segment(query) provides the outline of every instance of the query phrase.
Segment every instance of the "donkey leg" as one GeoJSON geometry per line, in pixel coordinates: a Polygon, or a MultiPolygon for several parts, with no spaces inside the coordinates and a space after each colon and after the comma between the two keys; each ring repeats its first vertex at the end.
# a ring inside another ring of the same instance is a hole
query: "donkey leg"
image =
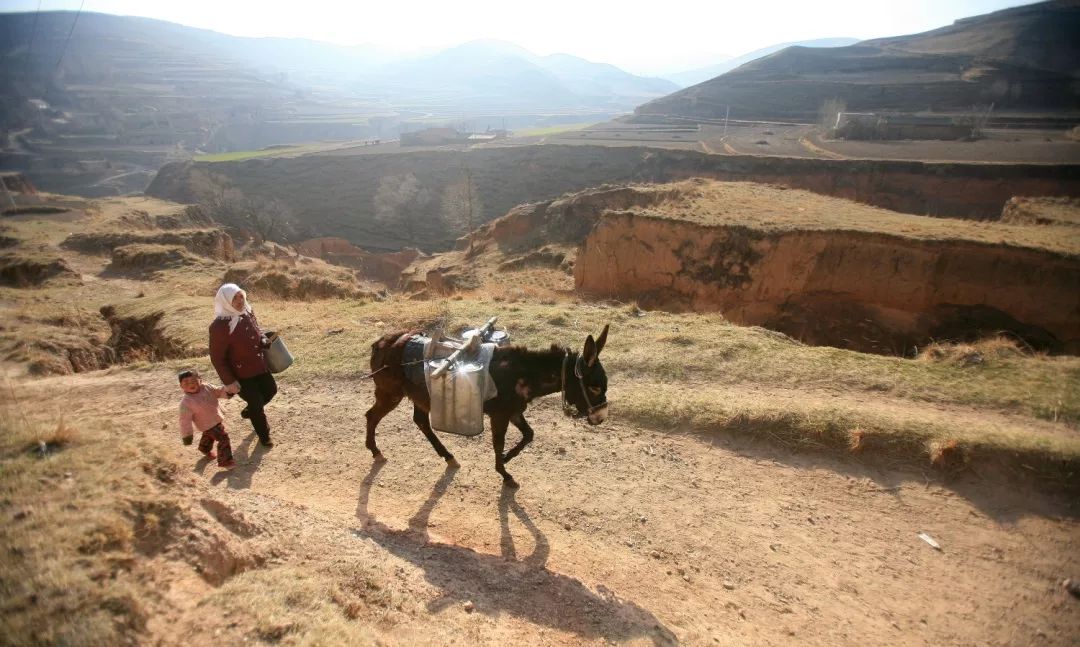
{"type": "Polygon", "coordinates": [[[366,431],[366,447],[371,451],[376,462],[381,462],[386,460],[377,446],[375,440],[375,430],[381,419],[396,407],[403,397],[403,393],[396,393],[392,391],[376,389],[376,402],[365,414],[367,422],[366,431]]]}
{"type": "Polygon", "coordinates": [[[440,457],[444,458],[449,468],[458,468],[460,465],[449,451],[444,446],[435,434],[430,424],[430,420],[429,413],[424,411],[418,406],[414,404],[414,412],[413,419],[415,423],[420,429],[440,457]]]}
{"type": "Polygon", "coordinates": [[[503,483],[504,487],[517,488],[518,484],[513,478],[505,469],[504,465],[505,461],[503,452],[505,444],[505,437],[509,422],[509,418],[497,418],[492,416],[491,421],[493,446],[495,454],[496,470],[503,478],[503,483]]]}
{"type": "Polygon", "coordinates": [[[518,444],[508,451],[504,457],[504,463],[507,463],[521,452],[533,439],[534,431],[524,418],[522,413],[509,419],[521,433],[522,437],[518,444]]]}

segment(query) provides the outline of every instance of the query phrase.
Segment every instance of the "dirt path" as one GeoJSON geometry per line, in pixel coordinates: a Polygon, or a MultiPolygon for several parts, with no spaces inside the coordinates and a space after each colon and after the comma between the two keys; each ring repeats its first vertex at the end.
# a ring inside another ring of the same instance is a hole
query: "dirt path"
{"type": "Polygon", "coordinates": [[[846,157],[838,153],[828,150],[812,141],[811,141],[810,137],[805,136],[798,138],[798,143],[805,149],[814,155],[831,159],[849,159],[846,157]]]}
{"type": "MultiPolygon", "coordinates": [[[[590,428],[563,418],[554,399],[539,401],[529,414],[537,440],[508,467],[523,486],[515,493],[503,490],[494,469],[488,433],[472,439],[442,435],[464,467],[449,472],[411,422],[411,410],[403,405],[383,420],[377,440],[390,462],[375,467],[362,441],[363,413],[372,401],[369,382],[304,380],[286,374],[269,412],[277,445],[270,453],[254,448],[236,402],[226,405],[240,467],[227,473],[203,465],[194,474],[211,490],[240,506],[269,501],[309,510],[325,521],[326,547],[314,546],[312,556],[350,546],[404,579],[440,627],[472,644],[753,644],[958,644],[1073,644],[1080,631],[1080,603],[1061,591],[1060,580],[1080,574],[1079,527],[1075,509],[1047,498],[971,480],[942,486],[917,473],[888,471],[721,438],[663,433],[620,423],[617,414],[604,425],[590,428]],[[939,553],[916,537],[924,530],[943,546],[939,553]],[[462,610],[467,601],[476,605],[473,615],[462,610]]],[[[174,424],[175,389],[167,370],[121,372],[44,380],[27,387],[44,398],[62,397],[71,416],[117,414],[152,431],[148,437],[174,449],[179,465],[194,465],[194,451],[177,443],[174,424]]],[[[394,630],[402,641],[417,638],[402,626],[394,630]]]]}

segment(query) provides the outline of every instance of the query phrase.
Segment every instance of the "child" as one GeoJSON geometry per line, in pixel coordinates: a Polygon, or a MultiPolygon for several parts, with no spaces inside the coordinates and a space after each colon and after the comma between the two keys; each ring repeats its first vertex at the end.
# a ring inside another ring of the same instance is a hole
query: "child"
{"type": "Polygon", "coordinates": [[[200,429],[202,434],[198,448],[208,458],[212,459],[216,456],[212,450],[214,442],[218,443],[217,459],[219,468],[230,468],[236,465],[232,455],[230,439],[223,425],[223,417],[217,400],[230,397],[225,388],[202,384],[199,373],[193,369],[181,371],[178,376],[180,385],[185,394],[180,403],[180,414],[179,421],[182,438],[184,445],[192,445],[194,428],[200,429]]]}

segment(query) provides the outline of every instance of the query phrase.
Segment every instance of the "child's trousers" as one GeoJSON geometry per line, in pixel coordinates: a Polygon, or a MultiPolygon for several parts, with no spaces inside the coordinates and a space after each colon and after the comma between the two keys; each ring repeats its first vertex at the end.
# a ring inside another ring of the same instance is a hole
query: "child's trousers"
{"type": "Polygon", "coordinates": [[[213,448],[215,440],[218,444],[217,453],[217,460],[219,465],[225,465],[233,460],[230,438],[221,423],[202,432],[202,435],[198,447],[203,454],[209,454],[213,448]]]}

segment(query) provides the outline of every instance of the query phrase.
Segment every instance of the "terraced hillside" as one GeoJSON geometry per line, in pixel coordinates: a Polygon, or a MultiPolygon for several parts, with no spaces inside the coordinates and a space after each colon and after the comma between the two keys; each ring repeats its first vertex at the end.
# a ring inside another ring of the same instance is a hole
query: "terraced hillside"
{"type": "Polygon", "coordinates": [[[920,34],[864,41],[846,47],[826,48],[792,47],[748,63],[723,75],[638,107],[636,115],[667,115],[722,120],[729,109],[737,119],[767,119],[816,123],[826,102],[839,102],[854,112],[899,111],[904,112],[969,113],[973,106],[993,106],[995,113],[1024,112],[1075,119],[1080,99],[1073,80],[1080,54],[1080,7],[1070,0],[1052,0],[959,20],[952,25],[920,34]]]}

